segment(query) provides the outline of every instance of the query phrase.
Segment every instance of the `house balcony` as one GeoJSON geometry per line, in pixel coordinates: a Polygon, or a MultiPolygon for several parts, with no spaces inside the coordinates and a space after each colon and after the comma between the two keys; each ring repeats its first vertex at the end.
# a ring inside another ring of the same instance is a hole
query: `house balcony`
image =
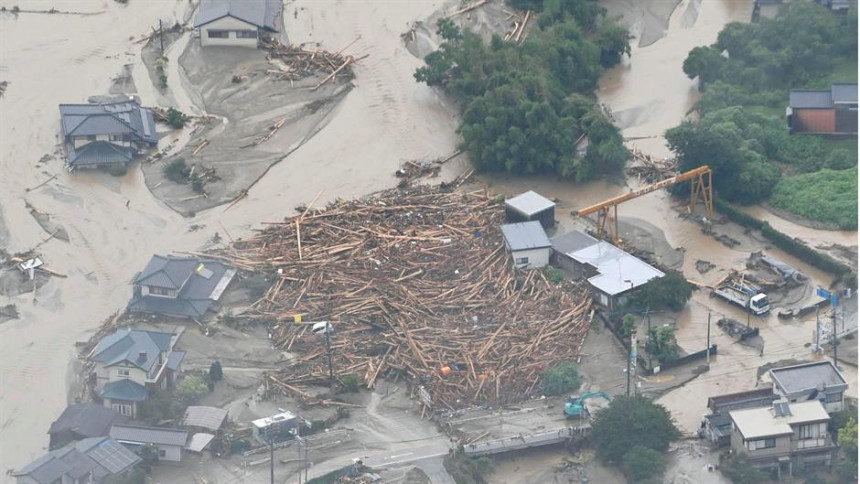
{"type": "Polygon", "coordinates": [[[834,446],[833,442],[829,435],[825,435],[824,437],[793,440],[791,446],[792,451],[804,451],[814,449],[821,449],[823,450],[834,446]]]}

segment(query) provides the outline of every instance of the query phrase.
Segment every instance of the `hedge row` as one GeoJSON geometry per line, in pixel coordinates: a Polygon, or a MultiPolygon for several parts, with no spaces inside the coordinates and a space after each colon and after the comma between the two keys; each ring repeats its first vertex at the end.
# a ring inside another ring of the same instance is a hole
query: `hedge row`
{"type": "Polygon", "coordinates": [[[829,256],[821,253],[811,248],[807,245],[773,228],[766,222],[755,218],[735,208],[729,203],[715,196],[714,200],[716,209],[726,215],[730,220],[743,226],[758,230],[777,247],[792,255],[817,268],[840,277],[853,272],[850,267],[835,260],[829,256]]]}

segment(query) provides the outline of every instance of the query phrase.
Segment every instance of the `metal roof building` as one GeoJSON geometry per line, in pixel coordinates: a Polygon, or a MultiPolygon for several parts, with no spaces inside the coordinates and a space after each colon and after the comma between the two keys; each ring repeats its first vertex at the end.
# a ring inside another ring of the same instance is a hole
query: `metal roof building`
{"type": "Polygon", "coordinates": [[[539,268],[548,264],[550,252],[552,246],[541,224],[535,220],[527,222],[502,225],[501,230],[504,237],[507,250],[512,254],[516,266],[524,268],[539,268]]]}
{"type": "Polygon", "coordinates": [[[554,216],[555,202],[533,191],[529,191],[509,199],[505,201],[506,211],[506,218],[508,222],[515,222],[538,221],[546,228],[552,227],[555,223],[554,216]]]}
{"type": "Polygon", "coordinates": [[[134,448],[147,444],[154,445],[159,451],[159,459],[176,462],[181,461],[182,454],[188,440],[188,434],[187,430],[129,425],[113,425],[110,432],[110,437],[127,446],[134,448]]]}
{"type": "Polygon", "coordinates": [[[821,400],[828,412],[842,411],[844,394],[848,387],[846,380],[837,368],[828,360],[808,363],[773,369],[769,371],[773,386],[774,393],[785,397],[792,401],[802,401],[810,399],[821,400]]]}
{"type": "Polygon", "coordinates": [[[783,435],[790,435],[794,433],[791,426],[804,423],[825,422],[831,418],[818,400],[788,404],[788,415],[775,415],[773,407],[766,407],[733,411],[729,412],[731,420],[743,437],[747,440],[783,435]]]}
{"type": "Polygon", "coordinates": [[[215,431],[219,430],[224,424],[228,416],[228,411],[220,408],[204,406],[189,406],[186,411],[183,420],[183,425],[191,427],[198,427],[208,429],[215,431]]]}

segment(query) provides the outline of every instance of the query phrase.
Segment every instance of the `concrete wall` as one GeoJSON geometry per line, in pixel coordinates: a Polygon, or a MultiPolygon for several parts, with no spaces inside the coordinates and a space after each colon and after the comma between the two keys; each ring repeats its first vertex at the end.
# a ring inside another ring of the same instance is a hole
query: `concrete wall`
{"type": "Polygon", "coordinates": [[[731,437],[731,447],[736,452],[743,452],[747,454],[750,459],[755,459],[773,457],[784,455],[789,455],[791,452],[791,440],[790,436],[783,436],[775,437],[775,447],[755,450],[749,450],[747,444],[738,430],[733,424],[733,429],[731,437]]]}
{"type": "Polygon", "coordinates": [[[257,33],[257,27],[253,25],[231,17],[225,17],[200,27],[200,38],[201,46],[232,46],[256,48],[258,44],[258,38],[237,38],[236,31],[252,30],[257,33]],[[210,30],[224,30],[228,31],[228,38],[214,38],[209,36],[210,30]]]}
{"type": "Polygon", "coordinates": [[[132,417],[132,418],[136,418],[137,414],[137,402],[131,402],[119,400],[113,400],[107,398],[103,400],[103,404],[105,408],[113,409],[118,413],[132,417]],[[131,415],[126,414],[119,408],[114,408],[114,404],[121,405],[126,405],[131,406],[131,415]]]}
{"type": "Polygon", "coordinates": [[[182,447],[169,445],[157,445],[159,452],[159,460],[163,461],[176,462],[180,462],[182,457],[182,447]]]}
{"type": "Polygon", "coordinates": [[[520,251],[512,251],[511,254],[517,267],[524,268],[541,268],[545,266],[549,263],[549,257],[551,248],[547,247],[547,248],[524,250],[520,251]],[[517,262],[517,260],[523,258],[528,258],[528,263],[524,264],[517,262]]]}

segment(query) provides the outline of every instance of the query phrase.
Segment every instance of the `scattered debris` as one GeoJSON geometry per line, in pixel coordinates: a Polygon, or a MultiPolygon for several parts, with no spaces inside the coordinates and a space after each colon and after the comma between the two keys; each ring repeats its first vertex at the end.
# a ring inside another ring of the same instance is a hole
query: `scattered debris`
{"type": "Polygon", "coordinates": [[[294,81],[320,74],[327,73],[327,77],[312,89],[316,89],[341,72],[351,79],[353,75],[349,65],[367,56],[360,57],[356,59],[351,56],[342,56],[341,53],[346,47],[335,53],[317,49],[313,50],[306,50],[298,46],[291,45],[287,46],[280,43],[263,42],[262,47],[269,52],[269,57],[278,59],[284,62],[285,67],[278,69],[270,69],[265,72],[272,75],[277,79],[294,81]]]}
{"type": "Polygon", "coordinates": [[[15,304],[8,304],[4,306],[0,306],[0,323],[19,318],[19,314],[17,308],[15,304]]]}
{"type": "Polygon", "coordinates": [[[754,337],[759,335],[759,329],[757,328],[747,326],[739,321],[729,318],[722,318],[717,321],[717,326],[738,342],[743,341],[749,338],[754,337]]]}
{"type": "Polygon", "coordinates": [[[271,322],[273,343],[286,350],[305,353],[278,373],[267,376],[271,386],[313,402],[312,398],[300,385],[325,383],[329,380],[324,340],[310,331],[309,321],[333,321],[332,348],[335,374],[340,380],[353,373],[371,389],[379,377],[410,377],[415,386],[424,385],[434,405],[463,406],[486,401],[519,401],[539,392],[543,368],[553,363],[578,356],[588,328],[591,299],[585,286],[569,281],[551,285],[540,271],[517,271],[507,256],[499,227],[504,219],[504,205],[486,191],[451,192],[464,179],[434,187],[421,186],[383,191],[355,201],[335,201],[322,211],[306,207],[303,214],[274,223],[255,237],[235,242],[232,248],[210,254],[241,268],[278,274],[271,288],[245,311],[244,316],[271,322]]]}
{"type": "Polygon", "coordinates": [[[0,97],[1,99],[3,95],[8,86],[9,82],[7,81],[0,81],[0,97]]]}
{"type": "Polygon", "coordinates": [[[675,159],[664,158],[663,160],[655,160],[651,155],[645,154],[634,145],[632,152],[632,160],[627,171],[628,174],[637,176],[640,182],[654,183],[676,175],[678,167],[675,159]]]}
{"type": "Polygon", "coordinates": [[[701,260],[697,260],[695,264],[696,270],[701,274],[706,273],[717,266],[707,261],[701,260]]]}
{"type": "Polygon", "coordinates": [[[804,274],[786,263],[774,258],[766,256],[760,250],[751,254],[749,262],[753,267],[762,266],[780,277],[784,281],[792,286],[805,285],[809,278],[804,274]]]}

